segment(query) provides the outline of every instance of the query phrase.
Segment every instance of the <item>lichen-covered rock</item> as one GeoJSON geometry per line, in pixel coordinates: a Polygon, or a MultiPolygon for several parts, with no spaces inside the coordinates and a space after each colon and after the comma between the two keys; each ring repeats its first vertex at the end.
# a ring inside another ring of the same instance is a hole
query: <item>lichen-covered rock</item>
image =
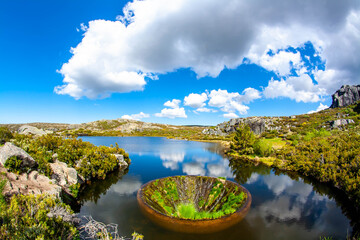
{"type": "Polygon", "coordinates": [[[126,169],[128,167],[128,163],[124,160],[124,156],[120,154],[113,154],[117,159],[118,160],[119,168],[122,169],[126,169]]]}
{"type": "Polygon", "coordinates": [[[27,134],[40,135],[44,135],[48,133],[43,130],[35,127],[27,125],[24,125],[22,126],[18,129],[18,133],[21,134],[27,134]]]}
{"type": "Polygon", "coordinates": [[[47,217],[52,218],[58,218],[58,217],[62,218],[63,221],[74,224],[79,224],[81,220],[82,219],[78,218],[76,214],[71,214],[68,210],[64,208],[59,206],[55,206],[55,207],[51,209],[49,213],[48,212],[47,217]]]}
{"type": "Polygon", "coordinates": [[[219,126],[218,126],[214,128],[208,128],[203,130],[202,133],[208,135],[223,136],[224,136],[227,134],[225,133],[221,130],[219,126]]]}
{"type": "Polygon", "coordinates": [[[261,117],[250,117],[248,118],[241,118],[231,119],[230,121],[219,124],[214,128],[208,128],[203,130],[202,133],[208,135],[224,136],[231,133],[235,132],[239,125],[241,124],[245,124],[249,126],[252,132],[253,132],[258,135],[262,134],[265,130],[269,129],[268,127],[270,124],[266,120],[261,117]]]}
{"type": "Polygon", "coordinates": [[[4,194],[10,196],[16,194],[41,194],[45,193],[57,196],[58,197],[60,196],[62,191],[62,187],[55,184],[47,177],[38,173],[37,171],[33,171],[28,174],[27,173],[23,173],[19,175],[8,171],[4,168],[0,166],[0,170],[7,179],[7,184],[4,190],[4,194]]]}
{"type": "Polygon", "coordinates": [[[352,124],[355,122],[351,119],[336,119],[338,120],[334,120],[329,122],[331,127],[334,128],[339,128],[346,125],[351,124],[352,124]]]}
{"type": "Polygon", "coordinates": [[[79,183],[82,183],[81,177],[80,179],[75,169],[67,166],[67,164],[63,162],[57,161],[53,162],[55,163],[50,163],[50,166],[53,172],[52,179],[53,179],[57,182],[56,183],[63,187],[79,183]]]}
{"type": "Polygon", "coordinates": [[[353,104],[358,101],[360,100],[360,85],[354,85],[352,86],[348,85],[344,85],[332,95],[332,104],[330,107],[330,108],[334,108],[347,106],[353,104]]]}
{"type": "Polygon", "coordinates": [[[7,160],[12,157],[15,156],[19,159],[23,160],[22,161],[21,167],[27,167],[32,168],[36,166],[37,164],[35,160],[26,152],[22,149],[9,142],[6,142],[4,146],[0,148],[0,163],[3,167],[4,166],[7,160]]]}

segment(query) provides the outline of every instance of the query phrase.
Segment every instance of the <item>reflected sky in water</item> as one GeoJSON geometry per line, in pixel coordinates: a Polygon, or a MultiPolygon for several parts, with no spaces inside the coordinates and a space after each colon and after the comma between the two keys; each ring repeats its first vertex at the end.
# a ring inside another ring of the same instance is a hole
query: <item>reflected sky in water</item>
{"type": "Polygon", "coordinates": [[[232,162],[229,167],[229,160],[221,156],[221,146],[213,143],[196,142],[149,137],[82,137],[83,140],[91,142],[95,144],[108,146],[116,142],[129,153],[132,162],[128,174],[115,173],[104,181],[97,182],[84,192],[80,214],[85,215],[91,215],[94,219],[107,223],[115,223],[119,225],[119,231],[126,236],[130,236],[134,230],[145,235],[145,239],[268,239],[317,239],[321,236],[331,236],[335,239],[344,239],[352,230],[349,219],[343,214],[341,209],[333,199],[324,193],[332,195],[331,189],[322,186],[323,192],[318,189],[314,191],[313,185],[307,184],[297,176],[289,176],[282,173],[276,174],[270,169],[263,166],[255,166],[251,164],[240,164],[232,162]],[[251,192],[253,199],[251,210],[243,221],[231,228],[214,234],[206,235],[196,235],[175,233],[161,228],[153,224],[141,214],[136,201],[136,193],[142,184],[154,179],[174,175],[201,175],[221,177],[236,181],[245,186],[251,192]]]}

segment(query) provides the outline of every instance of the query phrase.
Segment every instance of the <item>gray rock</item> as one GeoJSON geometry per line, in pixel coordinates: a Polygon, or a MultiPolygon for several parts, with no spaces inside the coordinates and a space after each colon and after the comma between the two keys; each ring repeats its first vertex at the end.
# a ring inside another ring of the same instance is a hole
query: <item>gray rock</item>
{"type": "Polygon", "coordinates": [[[21,134],[27,134],[40,135],[44,135],[48,133],[43,130],[35,127],[27,125],[24,125],[22,126],[18,129],[18,133],[21,134]]]}
{"type": "Polygon", "coordinates": [[[81,220],[75,215],[77,214],[71,214],[69,211],[62,207],[56,206],[54,207],[53,207],[47,215],[47,217],[52,218],[56,218],[61,217],[63,221],[70,223],[77,224],[79,224],[81,220]]]}
{"type": "Polygon", "coordinates": [[[258,118],[251,118],[253,119],[249,119],[245,120],[245,124],[249,125],[250,128],[253,133],[259,135],[262,134],[265,130],[265,123],[264,119],[258,118]]]}
{"type": "Polygon", "coordinates": [[[212,128],[204,129],[202,132],[203,134],[208,135],[223,136],[224,136],[227,134],[221,130],[220,126],[215,127],[217,128],[212,128]]]}
{"type": "MultiPolygon", "coordinates": [[[[231,119],[230,121],[219,124],[214,128],[207,128],[202,131],[203,134],[213,135],[220,136],[224,136],[232,133],[236,131],[240,124],[245,124],[249,126],[252,132],[259,135],[266,131],[276,130],[279,131],[281,130],[286,131],[290,131],[290,125],[281,124],[285,119],[281,117],[249,117],[247,118],[241,118],[231,119]]],[[[287,117],[285,120],[287,121],[287,117]]]]}
{"type": "Polygon", "coordinates": [[[51,184],[51,180],[47,177],[38,173],[37,171],[33,171],[28,174],[24,173],[19,175],[9,172],[4,168],[0,165],[0,171],[5,174],[8,181],[6,186],[4,190],[4,194],[8,196],[15,194],[40,194],[45,193],[55,195],[59,198],[62,192],[62,187],[52,183],[51,184]]]}
{"type": "Polygon", "coordinates": [[[119,168],[122,169],[126,169],[128,167],[128,163],[124,160],[124,156],[120,154],[113,154],[117,159],[118,160],[119,168]]]}
{"type": "Polygon", "coordinates": [[[58,153],[55,153],[52,155],[52,158],[55,162],[58,158],[58,153]]]}
{"type": "Polygon", "coordinates": [[[81,179],[79,178],[77,173],[75,169],[67,166],[67,164],[63,162],[57,161],[53,162],[55,163],[50,163],[50,166],[53,172],[52,179],[56,180],[57,184],[64,187],[67,186],[79,183],[82,183],[81,179]]]}
{"type": "Polygon", "coordinates": [[[330,107],[330,108],[334,108],[347,106],[353,104],[358,101],[360,100],[360,85],[354,85],[352,86],[348,85],[344,85],[332,95],[332,104],[330,107]]]}
{"type": "Polygon", "coordinates": [[[22,149],[9,142],[6,142],[4,146],[0,148],[0,163],[4,166],[7,160],[11,157],[16,156],[17,158],[22,160],[21,167],[28,167],[32,168],[36,166],[37,164],[35,160],[26,152],[22,149]]]}
{"type": "Polygon", "coordinates": [[[329,122],[331,127],[334,128],[339,128],[346,125],[351,124],[352,124],[355,122],[351,119],[336,119],[338,120],[334,120],[329,122]]]}
{"type": "Polygon", "coordinates": [[[32,171],[32,172],[28,174],[28,179],[33,180],[31,181],[36,181],[38,177],[38,175],[39,175],[37,171],[32,171]]]}

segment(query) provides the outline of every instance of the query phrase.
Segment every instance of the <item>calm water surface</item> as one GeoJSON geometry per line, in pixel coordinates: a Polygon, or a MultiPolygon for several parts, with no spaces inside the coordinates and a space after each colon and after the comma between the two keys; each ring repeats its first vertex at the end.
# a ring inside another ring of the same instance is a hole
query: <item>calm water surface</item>
{"type": "Polygon", "coordinates": [[[352,211],[343,207],[347,203],[341,203],[341,197],[335,201],[333,197],[338,194],[328,187],[312,183],[297,176],[277,173],[264,166],[255,166],[249,163],[235,164],[222,156],[220,145],[212,143],[195,142],[151,137],[82,137],[83,141],[88,141],[96,145],[110,146],[116,142],[129,153],[132,162],[127,174],[113,173],[106,180],[97,182],[87,189],[82,196],[81,215],[91,215],[94,219],[107,223],[116,223],[119,227],[119,233],[124,236],[130,236],[134,230],[145,235],[145,239],[207,239],[230,239],[317,239],[321,236],[331,236],[335,239],[345,239],[347,235],[351,233],[355,220],[351,220],[352,211]],[[142,184],[154,179],[174,175],[201,175],[223,177],[240,183],[249,190],[253,198],[251,209],[245,219],[233,227],[218,233],[205,235],[199,235],[183,234],[169,231],[155,225],[142,215],[138,207],[135,194],[142,184]]]}

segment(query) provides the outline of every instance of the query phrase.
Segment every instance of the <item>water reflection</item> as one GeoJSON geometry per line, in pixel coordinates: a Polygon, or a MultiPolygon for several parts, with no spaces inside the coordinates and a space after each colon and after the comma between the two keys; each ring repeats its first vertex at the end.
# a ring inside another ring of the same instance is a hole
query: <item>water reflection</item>
{"type": "Polygon", "coordinates": [[[191,162],[189,163],[184,163],[183,166],[183,172],[188,175],[206,175],[205,164],[203,163],[195,162],[191,162]]]}
{"type": "Polygon", "coordinates": [[[160,158],[162,161],[163,166],[172,170],[177,170],[179,169],[179,165],[178,163],[184,162],[185,152],[174,152],[172,153],[160,153],[160,158]]]}
{"type": "Polygon", "coordinates": [[[217,144],[172,140],[161,138],[93,138],[89,137],[84,139],[98,144],[109,145],[116,142],[129,152],[132,162],[129,172],[123,176],[119,173],[111,175],[104,181],[97,182],[83,193],[82,200],[81,215],[92,215],[95,219],[108,223],[119,223],[119,230],[123,235],[130,236],[134,230],[146,235],[146,239],[237,239],[319,239],[319,236],[331,236],[335,239],[344,239],[347,235],[347,231],[351,232],[353,226],[356,232],[359,220],[353,206],[343,198],[344,195],[326,185],[314,182],[310,179],[301,177],[296,174],[279,172],[262,165],[257,166],[249,162],[243,161],[228,160],[217,153],[223,148],[217,144]],[[180,174],[197,175],[222,176],[241,183],[251,192],[253,199],[252,207],[245,219],[237,225],[222,232],[209,235],[195,235],[175,233],[163,229],[153,224],[140,213],[136,200],[136,192],[143,183],[156,178],[180,174]]]}

